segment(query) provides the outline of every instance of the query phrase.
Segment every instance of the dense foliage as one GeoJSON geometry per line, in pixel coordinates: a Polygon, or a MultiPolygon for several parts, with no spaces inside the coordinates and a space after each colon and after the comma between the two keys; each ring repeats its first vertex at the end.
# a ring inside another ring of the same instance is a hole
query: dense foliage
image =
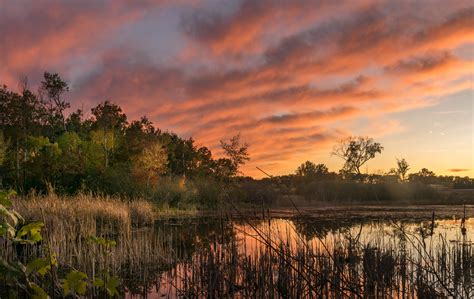
{"type": "Polygon", "coordinates": [[[60,193],[74,193],[80,190],[87,190],[123,194],[134,196],[150,192],[150,187],[155,184],[160,176],[176,177],[190,179],[205,178],[218,182],[225,181],[237,174],[239,166],[248,161],[247,144],[241,145],[239,134],[232,138],[229,143],[222,141],[222,146],[228,158],[214,159],[210,150],[205,147],[198,147],[192,138],[184,139],[175,134],[159,130],[145,117],[135,120],[129,120],[120,106],[108,101],[102,102],[91,109],[91,117],[86,119],[84,111],[78,110],[66,115],[66,111],[71,105],[65,100],[69,86],[56,74],[45,73],[38,92],[32,92],[25,83],[20,88],[21,92],[13,92],[5,86],[0,88],[0,187],[13,188],[23,193],[33,190],[40,192],[46,191],[50,186],[60,193]]]}

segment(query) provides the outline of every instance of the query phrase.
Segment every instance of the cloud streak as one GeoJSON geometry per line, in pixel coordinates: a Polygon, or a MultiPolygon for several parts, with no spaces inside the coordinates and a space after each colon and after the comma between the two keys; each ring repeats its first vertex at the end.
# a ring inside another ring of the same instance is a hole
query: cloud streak
{"type": "Polygon", "coordinates": [[[219,140],[240,132],[251,145],[253,156],[246,173],[252,176],[254,165],[271,166],[277,173],[298,164],[296,159],[326,150],[339,138],[358,133],[382,136],[400,131],[401,125],[395,114],[437,105],[441,97],[472,89],[472,59],[460,56],[456,50],[474,43],[473,10],[471,1],[435,1],[428,8],[406,0],[395,3],[380,1],[346,1],[337,5],[332,1],[233,1],[217,4],[207,0],[196,1],[102,1],[63,2],[51,1],[33,2],[27,8],[14,1],[3,1],[0,15],[0,82],[14,86],[21,75],[31,75],[34,83],[44,70],[60,72],[72,85],[70,96],[74,106],[90,106],[105,99],[117,102],[134,118],[146,114],[162,128],[173,130],[182,135],[192,135],[201,143],[218,152],[219,140]],[[142,44],[125,39],[123,32],[147,42],[142,44]],[[170,17],[170,23],[158,23],[159,17],[170,17]],[[171,39],[177,39],[178,43],[167,43],[171,39]]]}

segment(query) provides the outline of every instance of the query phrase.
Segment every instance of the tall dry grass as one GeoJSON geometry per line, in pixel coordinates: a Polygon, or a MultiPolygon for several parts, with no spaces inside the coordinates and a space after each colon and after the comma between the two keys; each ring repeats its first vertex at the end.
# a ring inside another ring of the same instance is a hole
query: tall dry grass
{"type": "Polygon", "coordinates": [[[131,227],[138,227],[147,226],[153,224],[154,218],[154,205],[144,200],[125,201],[108,196],[100,196],[88,194],[80,194],[69,197],[62,197],[52,194],[45,196],[41,196],[32,194],[27,196],[17,198],[14,203],[14,208],[28,220],[35,221],[44,221],[46,226],[56,230],[63,230],[67,231],[73,229],[72,233],[77,236],[87,236],[113,232],[121,234],[129,234],[131,227]]]}
{"type": "Polygon", "coordinates": [[[107,273],[120,277],[122,287],[139,293],[147,291],[147,286],[158,279],[154,276],[161,272],[156,270],[169,267],[174,262],[176,237],[154,227],[155,212],[153,204],[143,200],[124,201],[114,197],[83,194],[67,197],[61,197],[54,194],[43,196],[32,194],[24,197],[19,197],[14,200],[14,208],[28,221],[40,221],[46,223],[42,232],[43,240],[37,245],[12,246],[7,242],[0,240],[0,257],[10,260],[31,260],[37,257],[45,257],[51,254],[57,259],[58,265],[54,270],[59,272],[74,269],[84,272],[89,277],[95,277],[99,273],[107,273]],[[115,244],[97,242],[97,240],[113,240],[115,244]]]}

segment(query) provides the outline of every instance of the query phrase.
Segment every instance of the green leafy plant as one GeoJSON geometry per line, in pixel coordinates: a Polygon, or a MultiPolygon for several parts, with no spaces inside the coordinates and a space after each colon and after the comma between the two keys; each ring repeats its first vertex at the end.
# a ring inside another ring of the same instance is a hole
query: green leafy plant
{"type": "MultiPolygon", "coordinates": [[[[102,277],[96,277],[93,279],[92,286],[98,288],[99,290],[103,290],[110,296],[115,296],[120,294],[118,289],[120,285],[120,281],[118,277],[110,275],[109,271],[105,270],[102,274],[102,277]]],[[[89,239],[90,242],[102,248],[104,253],[105,258],[112,253],[112,247],[116,246],[116,241],[107,239],[102,237],[90,236],[89,239]]]]}
{"type": "MultiPolygon", "coordinates": [[[[11,298],[20,298],[25,296],[42,299],[49,298],[47,290],[46,277],[49,273],[51,279],[52,292],[62,291],[64,296],[83,296],[90,290],[95,289],[106,294],[111,297],[119,295],[119,291],[120,281],[118,277],[110,275],[109,271],[104,271],[102,276],[89,278],[86,273],[73,269],[67,273],[61,284],[55,282],[55,268],[59,267],[55,254],[48,248],[46,257],[38,257],[24,263],[18,259],[8,260],[0,255],[0,298],[6,297],[11,298]]],[[[45,226],[43,222],[36,222],[26,223],[23,217],[16,212],[12,207],[11,197],[16,193],[13,191],[0,191],[0,235],[5,241],[8,246],[27,246],[36,245],[43,241],[42,231],[45,226]]],[[[116,241],[99,237],[91,236],[90,241],[104,248],[104,254],[107,255],[111,254],[111,248],[116,245],[116,241]]]]}
{"type": "MultiPolygon", "coordinates": [[[[47,298],[46,291],[34,282],[37,276],[43,276],[50,270],[52,265],[56,264],[56,260],[39,258],[32,260],[25,265],[21,262],[17,260],[10,261],[0,257],[0,275],[5,283],[8,297],[15,299],[18,295],[17,289],[22,290],[32,297],[43,298],[47,298]]],[[[15,191],[0,191],[0,233],[12,246],[29,244],[34,245],[42,240],[41,230],[45,225],[40,222],[36,222],[25,224],[25,220],[17,212],[12,209],[12,205],[11,196],[15,195],[15,191]]],[[[0,291],[0,298],[2,294],[0,291]]]]}
{"type": "Polygon", "coordinates": [[[72,270],[67,274],[66,278],[65,278],[62,286],[63,286],[64,295],[66,296],[70,294],[84,295],[86,293],[88,284],[87,279],[88,278],[86,274],[82,272],[76,270],[72,270]]]}

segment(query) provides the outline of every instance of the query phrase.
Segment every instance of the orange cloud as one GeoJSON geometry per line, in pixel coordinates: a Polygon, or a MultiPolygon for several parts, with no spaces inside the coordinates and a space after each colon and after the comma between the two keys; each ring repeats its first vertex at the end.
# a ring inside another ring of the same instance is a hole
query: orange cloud
{"type": "Polygon", "coordinates": [[[466,172],[470,171],[470,169],[458,168],[451,168],[453,169],[448,169],[449,172],[466,172]]]}

